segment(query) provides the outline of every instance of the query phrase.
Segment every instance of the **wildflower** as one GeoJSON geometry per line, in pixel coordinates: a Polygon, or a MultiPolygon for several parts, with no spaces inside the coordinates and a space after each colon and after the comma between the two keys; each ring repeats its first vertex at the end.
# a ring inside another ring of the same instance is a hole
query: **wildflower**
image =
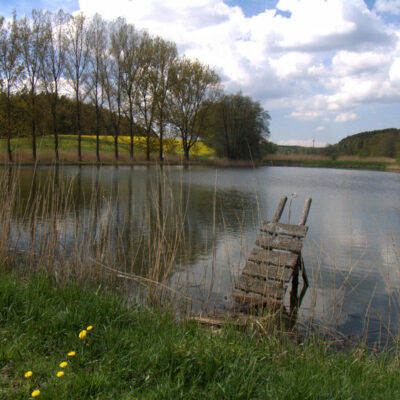
{"type": "Polygon", "coordinates": [[[33,375],[32,371],[29,371],[25,373],[24,376],[26,378],[28,378],[32,376],[33,375]]]}
{"type": "Polygon", "coordinates": [[[34,390],[31,395],[32,397],[36,397],[40,395],[40,390],[34,390]]]}
{"type": "Polygon", "coordinates": [[[68,363],[64,361],[65,362],[60,363],[60,365],[58,365],[62,368],[65,368],[68,364],[68,363]]]}
{"type": "Polygon", "coordinates": [[[87,333],[87,332],[86,330],[82,330],[79,334],[79,339],[84,339],[86,337],[87,333]]]}
{"type": "Polygon", "coordinates": [[[70,357],[74,357],[76,354],[76,352],[74,351],[72,351],[68,353],[67,356],[70,357]]]}
{"type": "Polygon", "coordinates": [[[93,326],[91,325],[87,327],[86,330],[89,331],[93,329],[93,326]]]}
{"type": "Polygon", "coordinates": [[[64,371],[60,371],[58,372],[57,372],[56,376],[59,378],[63,376],[64,375],[64,371]]]}

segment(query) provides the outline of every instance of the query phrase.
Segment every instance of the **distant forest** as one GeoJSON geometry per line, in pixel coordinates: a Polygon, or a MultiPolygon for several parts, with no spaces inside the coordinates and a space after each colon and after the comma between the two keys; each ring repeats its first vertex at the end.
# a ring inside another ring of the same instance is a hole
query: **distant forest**
{"type": "Polygon", "coordinates": [[[400,129],[392,128],[370,131],[363,132],[348,136],[337,143],[333,145],[329,145],[323,148],[319,148],[295,146],[278,146],[277,152],[281,154],[309,154],[329,156],[333,158],[343,155],[367,157],[387,157],[400,159],[400,129]]]}

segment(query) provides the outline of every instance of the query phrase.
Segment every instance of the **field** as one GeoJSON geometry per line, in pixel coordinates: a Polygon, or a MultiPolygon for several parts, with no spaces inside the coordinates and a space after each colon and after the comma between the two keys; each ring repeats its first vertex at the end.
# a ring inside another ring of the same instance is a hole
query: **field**
{"type": "MultiPolygon", "coordinates": [[[[60,162],[68,163],[77,161],[78,138],[74,135],[59,135],[59,142],[60,162]]],[[[12,143],[13,157],[17,163],[32,163],[31,137],[12,139],[12,143]]],[[[52,136],[43,136],[37,138],[38,163],[44,163],[51,164],[55,162],[54,147],[54,140],[52,136]]],[[[183,155],[182,144],[180,139],[168,138],[164,140],[164,149],[166,160],[171,159],[171,161],[181,160],[183,155]]],[[[90,163],[96,161],[96,136],[92,135],[82,135],[82,146],[83,162],[90,163]]],[[[114,136],[100,136],[100,157],[102,162],[110,163],[115,161],[114,152],[114,136]]],[[[214,155],[214,151],[201,142],[197,142],[191,150],[190,155],[196,159],[207,159],[214,155]]],[[[125,136],[120,136],[118,142],[119,160],[122,162],[129,162],[130,137],[125,136]]],[[[146,137],[134,137],[134,153],[136,162],[145,160],[146,146],[146,137]]],[[[151,160],[157,160],[159,155],[159,140],[156,138],[151,138],[150,142],[151,156],[151,160]]],[[[8,163],[7,146],[6,139],[0,139],[0,163],[8,163]]]]}

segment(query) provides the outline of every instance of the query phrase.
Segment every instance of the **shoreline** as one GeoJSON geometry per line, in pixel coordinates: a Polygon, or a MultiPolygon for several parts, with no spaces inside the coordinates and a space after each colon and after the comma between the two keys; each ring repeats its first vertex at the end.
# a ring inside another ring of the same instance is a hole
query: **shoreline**
{"type": "Polygon", "coordinates": [[[310,160],[292,159],[268,159],[261,161],[235,160],[220,159],[210,160],[199,160],[194,159],[187,161],[174,159],[161,162],[158,160],[136,160],[132,161],[122,160],[117,162],[113,161],[101,161],[99,162],[91,160],[76,161],[68,160],[58,162],[46,160],[36,162],[30,161],[0,162],[0,167],[13,167],[18,166],[25,167],[44,166],[44,167],[65,166],[155,166],[165,167],[172,166],[184,166],[182,167],[196,166],[230,168],[240,167],[245,168],[251,168],[267,166],[278,167],[293,167],[316,168],[350,169],[365,170],[371,170],[389,172],[400,172],[400,164],[392,162],[363,160],[328,160],[314,159],[310,160]]]}

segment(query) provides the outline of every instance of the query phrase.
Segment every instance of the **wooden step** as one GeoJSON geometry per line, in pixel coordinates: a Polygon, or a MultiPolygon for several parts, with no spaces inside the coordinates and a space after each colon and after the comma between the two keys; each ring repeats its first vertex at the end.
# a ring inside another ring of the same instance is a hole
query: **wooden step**
{"type": "Polygon", "coordinates": [[[257,248],[253,248],[247,260],[257,263],[272,264],[270,265],[281,266],[293,267],[297,264],[298,255],[296,254],[286,252],[278,250],[279,251],[274,251],[257,248]]]}
{"type": "Polygon", "coordinates": [[[279,281],[288,282],[292,275],[293,271],[293,267],[282,267],[274,266],[264,263],[255,263],[248,261],[243,269],[242,274],[254,277],[262,278],[268,280],[275,280],[279,281]]]}
{"type": "Polygon", "coordinates": [[[271,309],[282,307],[283,303],[282,299],[268,297],[264,297],[256,294],[250,293],[246,293],[245,291],[234,289],[232,292],[232,296],[234,300],[238,303],[242,305],[252,305],[256,306],[267,305],[271,309]]]}
{"type": "Polygon", "coordinates": [[[246,292],[250,292],[255,293],[267,298],[282,299],[284,296],[286,288],[286,284],[282,281],[271,281],[260,279],[246,275],[241,275],[239,279],[235,285],[235,289],[239,289],[246,292]]]}
{"type": "Polygon", "coordinates": [[[290,251],[298,254],[301,252],[302,244],[302,240],[297,238],[293,238],[282,236],[273,236],[269,234],[264,233],[259,235],[258,236],[255,242],[256,245],[261,247],[265,249],[276,249],[290,251]]]}
{"type": "Polygon", "coordinates": [[[286,235],[298,237],[305,237],[308,229],[308,227],[301,225],[297,225],[287,224],[275,222],[266,222],[268,223],[263,223],[261,227],[261,231],[266,232],[271,234],[282,235],[286,235]]]}

